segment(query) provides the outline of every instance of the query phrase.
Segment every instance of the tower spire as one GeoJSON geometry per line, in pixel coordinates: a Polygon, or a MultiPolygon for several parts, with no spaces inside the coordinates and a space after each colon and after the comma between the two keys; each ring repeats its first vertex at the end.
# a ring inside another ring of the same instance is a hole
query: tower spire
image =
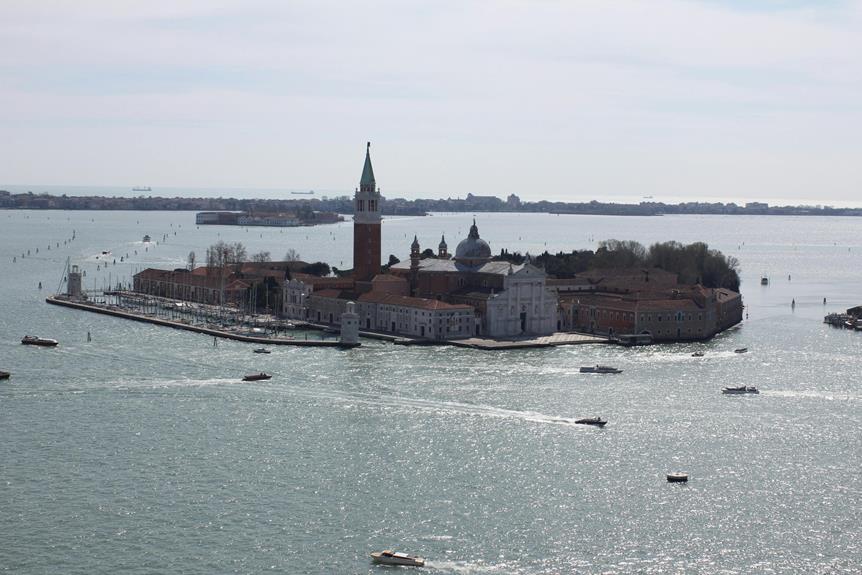
{"type": "Polygon", "coordinates": [[[370,191],[372,192],[376,190],[376,183],[370,157],[370,141],[367,143],[366,156],[363,170],[360,183],[360,191],[370,191]]]}

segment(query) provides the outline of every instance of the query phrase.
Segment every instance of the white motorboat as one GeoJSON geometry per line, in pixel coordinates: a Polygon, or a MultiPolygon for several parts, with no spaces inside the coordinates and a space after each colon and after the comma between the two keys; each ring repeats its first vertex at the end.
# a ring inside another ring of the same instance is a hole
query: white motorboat
{"type": "Polygon", "coordinates": [[[742,386],[734,387],[726,387],[722,389],[722,393],[727,394],[760,394],[757,388],[753,386],[742,386]]]}
{"type": "Polygon", "coordinates": [[[372,552],[371,556],[374,562],[379,564],[396,565],[421,567],[424,566],[425,562],[424,558],[400,552],[394,552],[390,550],[385,550],[378,552],[372,552]]]}
{"type": "Polygon", "coordinates": [[[601,365],[597,365],[593,366],[580,367],[580,373],[589,373],[612,374],[617,374],[623,371],[614,367],[601,365]]]}

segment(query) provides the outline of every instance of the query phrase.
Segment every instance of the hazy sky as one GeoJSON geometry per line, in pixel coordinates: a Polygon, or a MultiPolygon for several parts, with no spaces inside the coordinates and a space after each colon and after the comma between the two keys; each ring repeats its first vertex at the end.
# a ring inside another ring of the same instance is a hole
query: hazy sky
{"type": "Polygon", "coordinates": [[[35,184],[211,187],[352,190],[360,178],[366,140],[371,140],[375,171],[385,196],[462,198],[466,193],[504,195],[514,192],[526,199],[715,198],[858,203],[862,194],[862,1],[716,0],[407,1],[117,0],[3,0],[0,6],[0,185],[35,184]]]}

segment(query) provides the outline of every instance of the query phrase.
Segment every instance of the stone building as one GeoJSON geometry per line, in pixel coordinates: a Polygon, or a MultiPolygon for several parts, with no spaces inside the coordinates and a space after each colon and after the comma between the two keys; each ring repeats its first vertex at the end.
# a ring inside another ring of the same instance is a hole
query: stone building
{"type": "Polygon", "coordinates": [[[438,247],[438,257],[420,259],[421,250],[417,237],[412,243],[410,261],[397,263],[389,269],[392,274],[410,281],[411,294],[417,297],[439,300],[454,304],[465,304],[474,308],[477,318],[475,334],[491,337],[509,337],[525,335],[546,335],[555,332],[557,321],[557,298],[555,293],[547,288],[545,272],[529,263],[519,264],[492,260],[490,245],[479,236],[475,219],[467,237],[458,244],[454,257],[449,260],[444,237],[438,247]]]}
{"type": "Polygon", "coordinates": [[[653,270],[626,269],[622,270],[595,270],[567,281],[559,280],[555,282],[560,302],[559,328],[566,331],[578,331],[616,336],[635,335],[649,336],[652,341],[679,341],[707,339],[742,320],[743,307],[740,294],[730,290],[677,284],[675,274],[653,270]],[[653,285],[644,280],[652,276],[653,285]]]}

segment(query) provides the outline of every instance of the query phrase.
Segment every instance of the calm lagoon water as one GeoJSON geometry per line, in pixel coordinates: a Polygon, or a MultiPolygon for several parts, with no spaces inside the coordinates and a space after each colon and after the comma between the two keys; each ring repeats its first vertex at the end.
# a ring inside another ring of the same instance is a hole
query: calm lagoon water
{"type": "MultiPolygon", "coordinates": [[[[278,349],[268,356],[252,355],[250,345],[200,336],[46,305],[43,298],[59,284],[67,256],[86,269],[85,287],[103,287],[144,267],[180,267],[191,250],[201,256],[216,239],[244,242],[251,253],[265,248],[278,258],[290,247],[307,259],[351,267],[351,223],[307,229],[196,228],[193,213],[9,211],[0,213],[0,366],[14,375],[0,386],[0,568],[9,573],[388,573],[369,563],[368,552],[388,547],[424,554],[430,573],[857,573],[862,571],[862,407],[858,363],[862,334],[829,328],[821,323],[823,314],[862,303],[862,219],[709,216],[637,218],[478,213],[479,231],[493,248],[534,252],[591,248],[601,239],[702,241],[740,259],[748,320],[707,343],[625,349],[609,346],[575,346],[550,350],[486,352],[448,348],[406,348],[370,341],[356,350],[278,349]],[[17,343],[27,333],[60,339],[57,349],[34,349],[17,343]],[[579,375],[577,367],[601,362],[623,368],[619,376],[579,375]],[[722,397],[721,386],[756,384],[760,396],[722,397]],[[575,418],[599,414],[611,422],[604,430],[572,424],[575,418]],[[241,384],[238,376],[257,369],[276,374],[269,382],[241,384]],[[676,469],[690,472],[688,485],[667,485],[663,474],[676,469]],[[119,262],[104,269],[100,251],[109,249],[119,262]],[[160,241],[144,252],[143,234],[160,241]],[[766,288],[758,284],[764,272],[773,282],[766,288]]],[[[406,258],[413,235],[434,249],[444,233],[451,251],[472,223],[469,214],[435,214],[431,217],[386,219],[383,252],[406,258]]]]}

